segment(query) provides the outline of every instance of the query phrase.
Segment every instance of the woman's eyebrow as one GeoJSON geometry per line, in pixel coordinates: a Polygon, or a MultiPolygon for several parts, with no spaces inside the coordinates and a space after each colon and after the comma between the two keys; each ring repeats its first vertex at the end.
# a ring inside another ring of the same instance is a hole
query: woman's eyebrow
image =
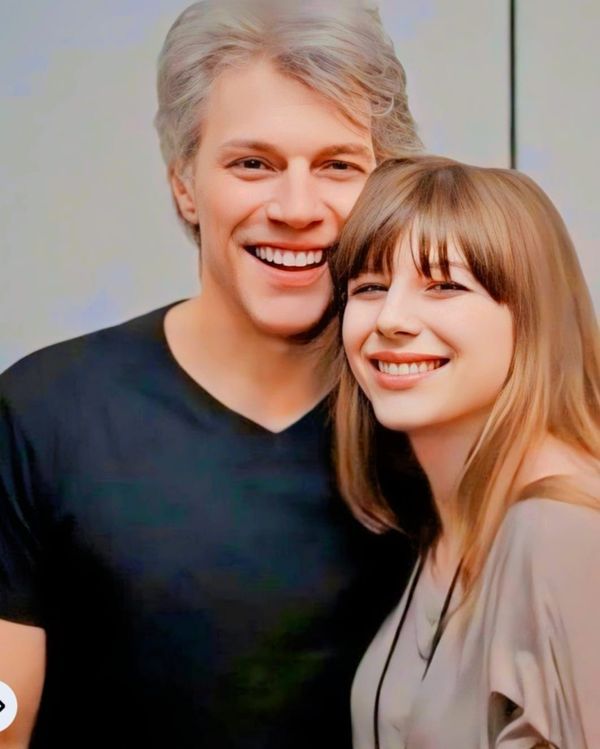
{"type": "MultiPolygon", "coordinates": [[[[462,269],[470,273],[472,272],[468,265],[463,262],[459,261],[449,261],[445,264],[449,267],[453,267],[462,269]]],[[[429,267],[435,269],[441,269],[442,265],[439,261],[434,261],[429,263],[429,267]]]]}
{"type": "Polygon", "coordinates": [[[450,260],[446,263],[442,264],[437,260],[433,260],[428,264],[429,270],[440,271],[445,267],[452,268],[457,268],[464,271],[472,276],[473,272],[466,263],[464,263],[459,260],[450,260]]]}

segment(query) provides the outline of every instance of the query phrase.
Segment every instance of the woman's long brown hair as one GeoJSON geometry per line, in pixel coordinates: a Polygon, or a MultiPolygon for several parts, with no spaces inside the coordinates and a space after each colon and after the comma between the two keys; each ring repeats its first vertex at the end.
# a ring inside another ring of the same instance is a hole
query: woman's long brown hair
{"type": "MultiPolygon", "coordinates": [[[[384,162],[371,176],[344,229],[330,263],[337,302],[343,314],[348,282],[366,270],[390,270],[400,241],[408,239],[417,269],[427,277],[434,261],[448,278],[448,243],[452,240],[472,273],[496,302],[507,305],[513,316],[515,345],[509,373],[488,419],[465,464],[453,504],[464,558],[462,572],[464,590],[468,592],[481,570],[497,530],[511,504],[531,494],[527,489],[517,495],[513,484],[526,453],[549,433],[600,461],[600,338],[592,303],[572,242],[560,216],[547,195],[529,177],[511,170],[475,167],[435,156],[410,156],[384,162]]],[[[393,511],[379,486],[376,471],[376,427],[372,407],[343,360],[336,406],[336,455],[339,484],[343,494],[356,516],[374,530],[403,526],[402,509],[393,511]]],[[[597,506],[593,496],[558,478],[537,484],[534,495],[597,506]]]]}

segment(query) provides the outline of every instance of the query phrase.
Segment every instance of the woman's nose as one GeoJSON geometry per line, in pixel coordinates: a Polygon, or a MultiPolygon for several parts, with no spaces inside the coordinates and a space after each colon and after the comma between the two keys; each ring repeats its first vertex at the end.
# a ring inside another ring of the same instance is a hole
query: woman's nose
{"type": "Polygon", "coordinates": [[[384,303],[377,317],[376,324],[377,332],[384,337],[393,338],[405,335],[414,337],[420,333],[423,326],[419,318],[417,310],[410,294],[401,290],[396,291],[390,290],[387,295],[384,303]]]}

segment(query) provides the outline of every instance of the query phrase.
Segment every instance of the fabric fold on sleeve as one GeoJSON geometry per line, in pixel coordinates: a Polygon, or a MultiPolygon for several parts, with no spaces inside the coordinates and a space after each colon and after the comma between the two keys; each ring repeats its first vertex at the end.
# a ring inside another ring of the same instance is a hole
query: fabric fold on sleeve
{"type": "Polygon", "coordinates": [[[488,622],[489,651],[487,669],[489,747],[496,749],[532,749],[535,745],[573,749],[593,749],[600,746],[600,566],[600,511],[553,500],[537,500],[512,515],[509,544],[500,544],[506,551],[505,564],[497,564],[488,595],[503,603],[496,606],[494,620],[488,622]]]}

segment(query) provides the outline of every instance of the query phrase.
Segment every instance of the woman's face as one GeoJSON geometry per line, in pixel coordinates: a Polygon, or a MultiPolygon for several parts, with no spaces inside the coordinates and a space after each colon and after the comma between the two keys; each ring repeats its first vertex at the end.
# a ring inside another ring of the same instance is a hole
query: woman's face
{"type": "Polygon", "coordinates": [[[397,252],[392,273],[365,273],[350,281],[343,323],[343,340],[349,363],[356,379],[371,402],[378,421],[388,428],[414,434],[421,430],[448,425],[482,424],[506,380],[513,352],[513,321],[508,306],[496,302],[474,278],[451,243],[448,252],[451,280],[446,281],[437,267],[432,264],[432,278],[424,277],[415,266],[408,246],[402,245],[397,252]]]}

